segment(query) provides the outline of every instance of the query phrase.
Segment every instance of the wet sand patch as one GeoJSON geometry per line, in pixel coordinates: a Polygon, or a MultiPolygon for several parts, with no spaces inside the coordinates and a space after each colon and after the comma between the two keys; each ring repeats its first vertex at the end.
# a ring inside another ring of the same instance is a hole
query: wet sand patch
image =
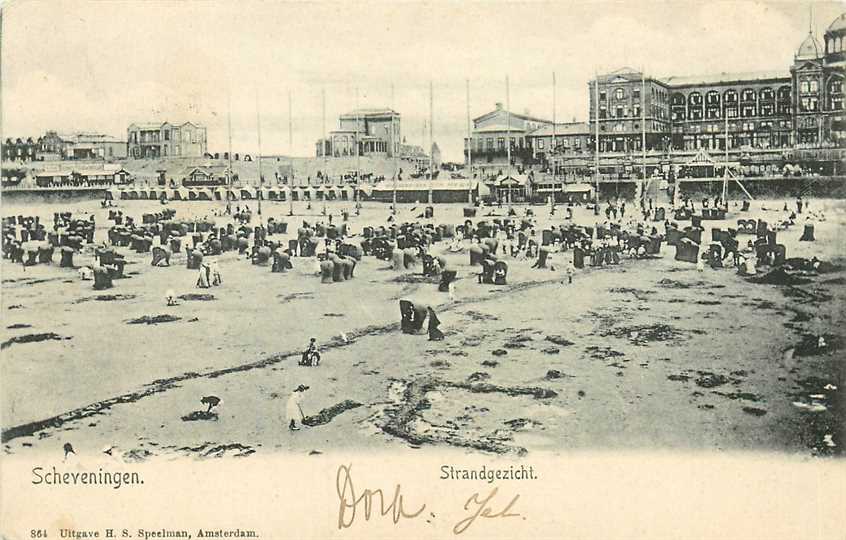
{"type": "Polygon", "coordinates": [[[473,449],[498,454],[513,453],[519,455],[526,455],[526,448],[505,444],[496,434],[471,437],[461,435],[456,426],[430,426],[422,418],[422,413],[432,407],[427,395],[445,388],[444,382],[430,377],[425,377],[405,383],[400,397],[396,404],[385,409],[384,416],[380,426],[383,432],[403,440],[414,446],[420,446],[426,444],[436,445],[445,444],[451,446],[473,449]]]}
{"type": "Polygon", "coordinates": [[[623,294],[629,294],[633,295],[637,299],[643,301],[647,300],[647,295],[652,295],[656,292],[651,290],[646,290],[634,288],[624,287],[615,287],[608,289],[609,292],[623,294]]]}
{"type": "Polygon", "coordinates": [[[499,317],[477,311],[472,310],[468,310],[462,314],[473,320],[478,321],[494,321],[499,320],[499,317]]]}
{"type": "Polygon", "coordinates": [[[766,410],[754,407],[742,407],[742,411],[748,414],[755,416],[762,416],[768,413],[767,412],[766,410]]]}
{"type": "Polygon", "coordinates": [[[610,347],[589,346],[584,349],[589,354],[590,358],[598,360],[606,360],[610,358],[619,357],[625,356],[625,354],[619,351],[610,348],[610,347]]]}
{"type": "Polygon", "coordinates": [[[560,335],[548,335],[544,338],[548,341],[556,345],[564,347],[569,346],[575,343],[560,335]]]}
{"type": "Polygon", "coordinates": [[[617,327],[608,329],[600,333],[604,338],[610,336],[628,339],[633,345],[644,346],[651,342],[677,341],[688,336],[688,334],[704,334],[703,330],[684,330],[665,324],[655,324],[651,325],[637,325],[617,327]]]}
{"type": "Polygon", "coordinates": [[[724,385],[731,381],[726,376],[709,372],[697,371],[698,377],[695,379],[695,383],[699,386],[705,388],[711,388],[724,385]]]}

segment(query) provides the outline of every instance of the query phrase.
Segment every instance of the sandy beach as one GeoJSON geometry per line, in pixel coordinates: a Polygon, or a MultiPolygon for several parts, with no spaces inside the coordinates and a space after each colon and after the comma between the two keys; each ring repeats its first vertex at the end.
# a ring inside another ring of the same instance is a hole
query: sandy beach
{"type": "MultiPolygon", "coordinates": [[[[624,259],[620,266],[579,269],[570,285],[563,270],[572,253],[554,254],[556,271],[531,269],[532,261],[509,260],[508,286],[478,285],[466,251],[453,255],[444,241],[434,246],[458,271],[456,302],[437,290],[437,281],[412,270],[401,274],[374,257],[364,257],[351,281],[322,285],[306,259],[293,258],[294,270],[279,275],[229,251],[217,258],[224,279],[221,286],[197,290],[195,270],[186,270],[185,253],[174,255],[169,268],[151,267],[149,254],[127,253],[126,277],[104,292],[56,263],[24,268],[2,262],[3,363],[2,425],[5,454],[59,453],[67,441],[82,455],[113,445],[123,461],[142,460],[376,449],[416,452],[438,449],[520,455],[540,451],[557,453],[575,449],[765,450],[804,455],[838,455],[842,452],[844,417],[844,270],[823,274],[802,285],[782,286],[750,283],[730,268],[697,272],[695,264],[673,261],[674,247],[663,245],[660,259],[624,259]],[[410,298],[433,305],[447,337],[439,342],[399,332],[399,298],[410,298]],[[302,407],[315,424],[294,433],[287,429],[284,406],[294,387],[307,385],[302,407]],[[324,357],[318,368],[296,364],[310,337],[315,337],[324,357]],[[196,419],[207,394],[223,400],[209,419],[196,419]],[[169,322],[131,325],[133,318],[162,316],[169,322]],[[169,288],[181,299],[167,307],[164,297],[169,288]]],[[[777,234],[789,257],[816,257],[842,266],[846,203],[812,199],[811,209],[826,216],[815,223],[817,242],[799,242],[803,222],[777,234]]],[[[111,224],[97,200],[67,204],[13,203],[3,205],[3,215],[40,214],[45,222],[64,207],[95,214],[99,243],[111,224]]],[[[754,201],[749,213],[733,208],[726,221],[704,221],[703,239],[710,238],[710,227],[733,226],[737,218],[779,219],[783,201],[754,201]]],[[[288,204],[264,204],[262,218],[286,219],[293,234],[300,222],[321,220],[319,202],[309,211],[299,202],[294,211],[312,215],[287,217],[288,204]]],[[[386,222],[388,206],[372,204],[348,223],[353,233],[386,222]]],[[[221,204],[171,203],[179,218],[210,216],[221,204]]],[[[434,223],[462,223],[461,205],[436,206],[434,223]]],[[[119,209],[136,218],[162,209],[156,202],[122,202],[119,209]]],[[[563,207],[551,218],[546,207],[535,207],[539,227],[563,221],[563,207]]],[[[583,208],[575,208],[575,222],[592,225],[598,218],[583,208]]],[[[401,207],[399,221],[413,221],[423,208],[401,207]]],[[[77,266],[94,262],[91,245],[74,258],[77,266]]],[[[327,207],[339,222],[340,202],[327,207]]]]}

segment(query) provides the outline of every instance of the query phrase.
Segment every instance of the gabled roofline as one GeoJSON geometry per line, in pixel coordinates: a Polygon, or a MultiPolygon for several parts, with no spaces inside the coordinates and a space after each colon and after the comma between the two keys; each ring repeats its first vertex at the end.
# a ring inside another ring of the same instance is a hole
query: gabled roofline
{"type": "Polygon", "coordinates": [[[546,123],[552,123],[550,120],[511,112],[507,111],[504,109],[496,109],[473,119],[473,123],[479,121],[496,113],[500,112],[504,112],[509,113],[513,117],[519,118],[525,120],[546,123]]]}

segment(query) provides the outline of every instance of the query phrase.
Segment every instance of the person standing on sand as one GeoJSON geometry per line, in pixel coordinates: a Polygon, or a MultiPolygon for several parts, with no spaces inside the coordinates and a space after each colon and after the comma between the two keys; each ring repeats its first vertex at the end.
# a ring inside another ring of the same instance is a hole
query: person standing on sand
{"type": "Polygon", "coordinates": [[[289,430],[296,431],[300,429],[297,425],[298,420],[301,424],[305,417],[302,408],[302,401],[304,397],[303,392],[307,391],[310,387],[302,385],[299,385],[292,393],[288,400],[286,407],[286,412],[289,430]]]}
{"type": "Polygon", "coordinates": [[[210,264],[210,272],[212,279],[212,285],[217,286],[222,284],[222,278],[218,264],[217,260],[213,260],[210,264]]]}
{"type": "Polygon", "coordinates": [[[573,281],[573,277],[576,271],[573,261],[570,261],[567,266],[566,270],[567,276],[568,281],[566,282],[571,285],[573,281]]]}

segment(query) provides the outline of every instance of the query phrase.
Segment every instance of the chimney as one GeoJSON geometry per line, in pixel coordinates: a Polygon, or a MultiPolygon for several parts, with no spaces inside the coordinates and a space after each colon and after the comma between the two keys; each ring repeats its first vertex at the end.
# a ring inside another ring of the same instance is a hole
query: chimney
{"type": "Polygon", "coordinates": [[[501,102],[498,102],[494,105],[496,105],[496,110],[499,111],[503,110],[503,106],[501,102]]]}

